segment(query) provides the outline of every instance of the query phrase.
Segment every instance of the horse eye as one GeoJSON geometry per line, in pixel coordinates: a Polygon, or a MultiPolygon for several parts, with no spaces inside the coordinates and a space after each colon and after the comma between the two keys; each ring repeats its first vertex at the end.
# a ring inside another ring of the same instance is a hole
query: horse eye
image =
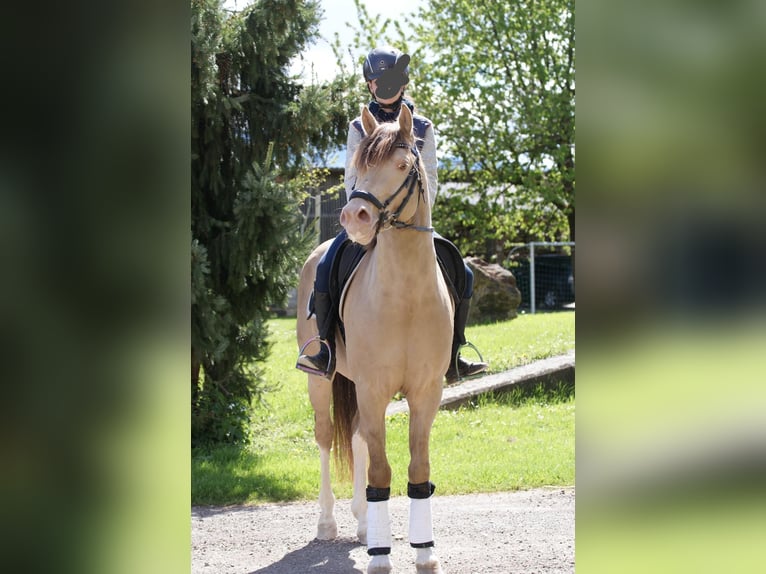
{"type": "Polygon", "coordinates": [[[403,162],[399,164],[398,169],[403,171],[404,170],[408,168],[408,164],[405,162],[403,162]]]}

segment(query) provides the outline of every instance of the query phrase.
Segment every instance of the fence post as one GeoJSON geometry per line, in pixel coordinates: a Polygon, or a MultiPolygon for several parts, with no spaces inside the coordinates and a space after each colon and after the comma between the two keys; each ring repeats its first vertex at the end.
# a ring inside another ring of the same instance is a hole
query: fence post
{"type": "Polygon", "coordinates": [[[317,195],[314,196],[315,208],[315,219],[317,227],[317,246],[322,243],[322,191],[318,189],[317,195]]]}
{"type": "Polygon", "coordinates": [[[534,241],[529,243],[530,249],[530,310],[531,314],[536,314],[535,279],[535,245],[534,241]]]}

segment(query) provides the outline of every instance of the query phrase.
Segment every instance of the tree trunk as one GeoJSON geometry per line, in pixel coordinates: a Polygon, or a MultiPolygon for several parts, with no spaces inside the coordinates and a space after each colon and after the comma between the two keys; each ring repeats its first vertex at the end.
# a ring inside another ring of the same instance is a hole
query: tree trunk
{"type": "Polygon", "coordinates": [[[197,404],[199,396],[199,378],[201,363],[192,347],[191,354],[191,403],[193,406],[197,404]]]}

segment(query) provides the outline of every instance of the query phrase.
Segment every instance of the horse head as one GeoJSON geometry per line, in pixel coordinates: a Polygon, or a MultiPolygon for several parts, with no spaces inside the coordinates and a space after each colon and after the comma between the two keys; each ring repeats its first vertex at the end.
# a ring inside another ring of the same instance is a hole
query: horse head
{"type": "MultiPolygon", "coordinates": [[[[357,188],[352,193],[349,201],[341,212],[340,222],[354,242],[364,245],[370,244],[380,231],[391,227],[412,228],[423,231],[432,231],[430,227],[416,225],[415,217],[421,204],[428,206],[428,201],[424,200],[424,183],[422,178],[419,153],[415,144],[412,115],[407,106],[402,106],[397,123],[378,123],[366,106],[362,112],[362,124],[367,135],[360,144],[353,159],[357,172],[357,188]]],[[[430,212],[426,217],[425,225],[430,225],[430,212]]]]}

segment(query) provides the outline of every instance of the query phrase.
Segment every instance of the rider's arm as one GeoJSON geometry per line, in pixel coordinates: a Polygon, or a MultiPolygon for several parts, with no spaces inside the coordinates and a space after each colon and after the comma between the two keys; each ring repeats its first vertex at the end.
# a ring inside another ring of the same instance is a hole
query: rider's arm
{"type": "Polygon", "coordinates": [[[436,147],[436,141],[433,124],[426,131],[424,137],[424,142],[421,155],[425,168],[428,182],[429,198],[432,207],[436,198],[438,183],[436,147]]]}
{"type": "Polygon", "coordinates": [[[349,126],[347,142],[344,180],[346,193],[348,199],[353,189],[356,182],[356,170],[353,164],[353,157],[358,146],[363,136],[351,122],[349,126]]]}

